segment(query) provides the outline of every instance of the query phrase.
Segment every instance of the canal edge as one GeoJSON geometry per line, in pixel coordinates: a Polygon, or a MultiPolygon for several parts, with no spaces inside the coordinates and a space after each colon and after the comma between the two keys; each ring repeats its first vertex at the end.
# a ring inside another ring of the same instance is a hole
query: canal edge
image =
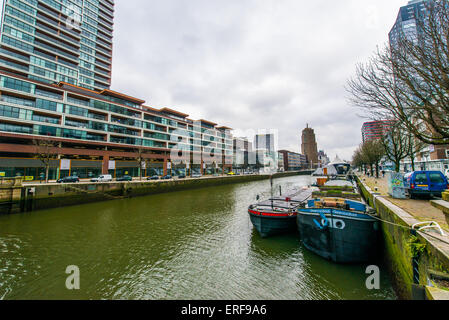
{"type": "MultiPolygon", "coordinates": [[[[393,280],[394,287],[400,299],[431,300],[449,300],[449,289],[441,288],[436,285],[435,280],[439,275],[446,276],[449,271],[449,245],[423,232],[416,232],[411,231],[413,224],[421,222],[404,210],[373,191],[357,176],[357,184],[362,195],[366,202],[375,209],[382,220],[382,232],[385,245],[385,259],[393,280]]],[[[445,236],[445,241],[449,241],[449,237],[445,236]]]]}

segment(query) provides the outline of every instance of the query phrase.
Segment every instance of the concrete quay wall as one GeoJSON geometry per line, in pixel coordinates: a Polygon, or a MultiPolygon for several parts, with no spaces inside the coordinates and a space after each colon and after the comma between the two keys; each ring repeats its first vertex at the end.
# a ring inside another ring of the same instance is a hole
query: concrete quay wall
{"type": "Polygon", "coordinates": [[[359,189],[366,202],[376,210],[382,220],[382,229],[385,251],[385,258],[391,274],[396,292],[401,299],[408,299],[449,300],[449,289],[447,280],[449,276],[449,236],[441,236],[437,232],[429,231],[411,231],[413,225],[421,222],[399,207],[393,204],[373,191],[358,178],[359,189]]]}
{"type": "MultiPolygon", "coordinates": [[[[207,177],[196,179],[183,179],[152,181],[112,182],[108,183],[99,183],[85,182],[69,184],[60,184],[56,183],[42,184],[22,184],[22,180],[18,178],[12,180],[0,187],[0,214],[7,213],[29,212],[39,210],[103,201],[162,193],[201,188],[230,184],[244,183],[253,181],[266,180],[270,178],[270,175],[261,175],[226,176],[212,177],[207,177]]],[[[296,172],[289,172],[272,174],[274,179],[279,178],[300,175],[308,175],[312,172],[306,171],[296,172]]]]}

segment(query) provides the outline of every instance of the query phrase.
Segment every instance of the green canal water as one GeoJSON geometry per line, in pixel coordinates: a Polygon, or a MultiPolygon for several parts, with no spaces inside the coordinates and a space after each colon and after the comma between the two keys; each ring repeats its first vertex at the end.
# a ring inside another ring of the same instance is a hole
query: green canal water
{"type": "MultiPolygon", "coordinates": [[[[267,239],[261,239],[250,223],[246,208],[260,195],[263,199],[271,194],[269,180],[242,184],[224,186],[84,205],[22,214],[0,216],[0,299],[276,299],[396,299],[386,268],[380,264],[381,276],[380,290],[366,290],[366,265],[344,266],[330,263],[307,251],[295,234],[267,239]],[[80,290],[70,292],[65,286],[68,265],[77,265],[80,271],[80,290]]],[[[275,185],[286,189],[309,184],[310,177],[290,177],[275,180],[275,185]]]]}

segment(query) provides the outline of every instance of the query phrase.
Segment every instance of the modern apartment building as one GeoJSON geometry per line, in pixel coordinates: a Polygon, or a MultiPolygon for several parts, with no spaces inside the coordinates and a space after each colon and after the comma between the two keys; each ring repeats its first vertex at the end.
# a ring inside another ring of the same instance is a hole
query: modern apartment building
{"type": "Polygon", "coordinates": [[[1,21],[0,58],[0,69],[32,80],[36,80],[50,84],[64,82],[93,90],[109,89],[111,84],[112,49],[114,8],[114,0],[3,0],[3,9],[1,21]]]}
{"type": "Polygon", "coordinates": [[[85,179],[105,172],[118,176],[127,174],[137,176],[140,166],[137,160],[139,152],[146,159],[144,176],[195,172],[206,174],[219,170],[228,171],[232,168],[233,145],[230,129],[206,120],[191,121],[188,115],[168,108],[156,109],[144,105],[145,101],[110,90],[93,91],[63,82],[52,85],[23,77],[13,76],[0,70],[0,176],[25,176],[29,180],[34,180],[42,174],[42,162],[36,157],[38,146],[32,142],[50,140],[58,143],[52,152],[56,155],[51,165],[50,178],[54,179],[73,174],[85,179]]]}
{"type": "Polygon", "coordinates": [[[37,157],[44,142],[54,146],[46,150],[53,158],[50,163],[50,180],[74,174],[83,179],[111,172],[116,177],[124,175],[139,176],[142,169],[144,176],[168,174],[214,173],[219,170],[228,171],[232,168],[232,142],[231,129],[203,119],[196,121],[189,119],[187,114],[167,108],[158,109],[144,105],[145,101],[109,89],[111,78],[114,1],[107,0],[3,0],[3,7],[0,43],[0,177],[23,176],[28,180],[35,180],[41,177],[44,170],[42,161],[37,157]]]}
{"type": "Polygon", "coordinates": [[[382,120],[378,121],[375,121],[365,122],[362,127],[362,137],[363,143],[367,142],[367,141],[380,139],[389,129],[396,122],[393,120],[382,120]]]}

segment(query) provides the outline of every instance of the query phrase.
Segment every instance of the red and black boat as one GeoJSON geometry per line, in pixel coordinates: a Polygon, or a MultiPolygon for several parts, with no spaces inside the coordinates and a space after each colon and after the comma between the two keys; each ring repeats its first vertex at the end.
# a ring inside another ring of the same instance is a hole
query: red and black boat
{"type": "Polygon", "coordinates": [[[252,224],[263,238],[269,237],[275,235],[283,234],[297,231],[297,209],[302,206],[305,206],[306,201],[311,198],[313,192],[309,189],[305,189],[285,197],[275,197],[249,206],[248,211],[252,224]]]}

